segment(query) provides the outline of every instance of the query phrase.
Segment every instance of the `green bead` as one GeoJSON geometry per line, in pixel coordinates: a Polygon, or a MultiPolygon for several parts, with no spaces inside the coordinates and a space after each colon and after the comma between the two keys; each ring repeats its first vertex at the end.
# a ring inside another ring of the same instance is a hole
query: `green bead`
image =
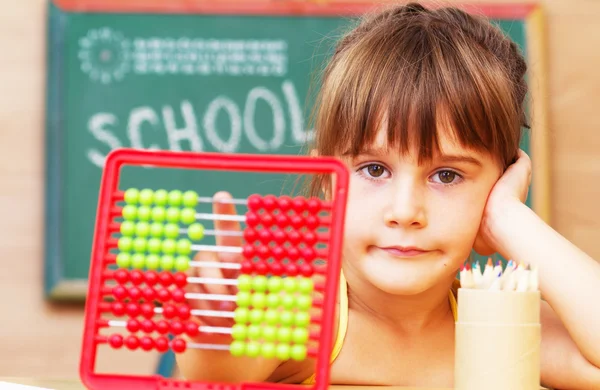
{"type": "Polygon", "coordinates": [[[283,284],[282,278],[278,276],[273,276],[268,279],[267,286],[268,290],[273,293],[277,293],[281,291],[283,284]]]}
{"type": "Polygon", "coordinates": [[[281,325],[286,326],[292,326],[295,317],[294,312],[290,311],[282,311],[279,315],[279,321],[281,325]]]}
{"type": "Polygon", "coordinates": [[[162,243],[162,252],[165,254],[174,254],[176,250],[176,241],[172,239],[164,239],[162,243]]]}
{"type": "Polygon", "coordinates": [[[251,301],[251,305],[256,308],[262,309],[262,308],[266,307],[266,295],[263,293],[253,293],[252,296],[251,301]]]}
{"type": "Polygon", "coordinates": [[[166,211],[166,220],[169,222],[174,223],[178,223],[179,221],[180,215],[180,211],[178,208],[174,207],[169,207],[166,211]]]}
{"type": "Polygon", "coordinates": [[[192,208],[196,206],[198,202],[198,194],[194,191],[189,190],[184,193],[183,194],[182,198],[182,202],[185,207],[190,207],[192,208]]]}
{"type": "Polygon", "coordinates": [[[150,189],[142,189],[139,194],[139,204],[148,206],[152,204],[153,202],[153,198],[154,192],[150,189]]]}
{"type": "Polygon", "coordinates": [[[277,340],[277,327],[273,326],[264,326],[261,333],[264,340],[266,341],[273,342],[277,340]]]}
{"type": "Polygon", "coordinates": [[[137,217],[137,213],[138,211],[136,206],[131,205],[127,205],[123,207],[122,211],[122,215],[125,220],[134,221],[137,217]]]}
{"type": "Polygon", "coordinates": [[[163,224],[156,222],[155,222],[151,224],[150,229],[150,234],[152,237],[161,238],[163,235],[164,229],[163,224]]]}
{"type": "Polygon", "coordinates": [[[312,304],[312,300],[310,296],[302,295],[301,295],[296,298],[296,306],[298,310],[307,311],[311,308],[312,304]]]}
{"type": "Polygon", "coordinates": [[[290,343],[292,339],[292,332],[291,328],[287,327],[279,327],[277,331],[277,338],[278,342],[283,343],[290,343]]]}
{"type": "Polygon", "coordinates": [[[283,279],[283,290],[289,293],[293,293],[296,292],[297,288],[297,282],[295,278],[293,277],[288,277],[283,279]]]}
{"type": "Polygon", "coordinates": [[[135,231],[135,223],[127,220],[122,222],[120,227],[120,231],[123,236],[130,236],[134,235],[135,231]]]}
{"type": "Polygon", "coordinates": [[[235,309],[234,314],[234,321],[239,324],[246,324],[248,323],[249,315],[249,310],[245,307],[239,307],[235,309]]]}
{"type": "Polygon", "coordinates": [[[261,346],[258,342],[254,341],[250,341],[246,346],[246,356],[251,357],[258,357],[261,351],[261,346]]]}
{"type": "Polygon", "coordinates": [[[250,323],[254,324],[259,325],[262,323],[264,316],[264,311],[256,308],[250,311],[249,319],[250,323]]]}
{"type": "Polygon", "coordinates": [[[195,222],[196,220],[196,213],[195,209],[191,208],[184,208],[181,212],[180,216],[181,220],[181,222],[187,225],[189,225],[195,222]]]}
{"type": "Polygon", "coordinates": [[[188,270],[189,269],[190,261],[189,257],[181,255],[175,259],[175,268],[177,271],[184,272],[188,270]]]}
{"type": "Polygon", "coordinates": [[[133,244],[133,239],[125,236],[118,239],[118,249],[122,252],[128,252],[132,250],[133,244]]]}
{"type": "Polygon", "coordinates": [[[146,251],[147,247],[147,240],[143,238],[139,237],[136,237],[133,242],[133,250],[137,253],[143,253],[146,251]]]}
{"type": "Polygon", "coordinates": [[[181,255],[187,255],[191,253],[191,242],[187,239],[181,239],[177,241],[177,253],[181,255]]]}
{"type": "Polygon", "coordinates": [[[279,314],[277,310],[273,309],[269,309],[265,311],[264,320],[264,322],[269,325],[277,325],[279,322],[279,314]]]}
{"type": "Polygon", "coordinates": [[[143,269],[145,266],[145,257],[143,254],[139,253],[135,253],[134,255],[133,253],[131,260],[131,264],[132,268],[137,269],[143,269]]]}
{"type": "Polygon", "coordinates": [[[307,327],[310,323],[310,314],[306,312],[296,312],[294,316],[294,322],[295,326],[300,327],[307,327]]]}
{"type": "Polygon", "coordinates": [[[286,309],[289,310],[293,309],[296,303],[296,300],[294,296],[285,294],[287,295],[283,295],[281,299],[281,306],[286,309]]]}
{"type": "Polygon", "coordinates": [[[268,294],[266,299],[267,299],[266,305],[270,308],[276,308],[280,306],[281,300],[280,296],[277,294],[268,294]]]}
{"type": "Polygon", "coordinates": [[[129,204],[134,205],[138,203],[139,199],[139,190],[135,188],[130,188],[125,191],[124,195],[124,199],[127,204],[129,204]]]}
{"type": "Polygon", "coordinates": [[[275,357],[276,355],[276,347],[274,343],[263,343],[261,347],[261,356],[264,358],[271,359],[275,357]]]}
{"type": "Polygon", "coordinates": [[[247,335],[248,339],[252,340],[256,340],[260,339],[261,335],[261,329],[260,325],[252,324],[248,326],[247,331],[247,335]]]}
{"type": "Polygon", "coordinates": [[[251,298],[251,293],[246,291],[239,291],[236,295],[236,302],[237,306],[242,307],[246,307],[250,306],[251,298]]]}
{"type": "Polygon", "coordinates": [[[238,284],[238,290],[241,291],[251,291],[252,285],[252,278],[250,275],[242,274],[237,278],[238,284]]]}
{"type": "Polygon", "coordinates": [[[169,255],[164,255],[161,257],[160,268],[163,270],[169,271],[173,269],[175,260],[173,256],[169,255]]]}
{"type": "Polygon", "coordinates": [[[164,206],[167,204],[168,200],[168,193],[167,191],[163,189],[158,189],[154,194],[154,204],[158,206],[164,206]]]}
{"type": "Polygon", "coordinates": [[[173,190],[169,192],[168,197],[168,204],[171,206],[178,207],[181,205],[182,199],[182,192],[178,190],[173,190]]]}
{"type": "Polygon", "coordinates": [[[232,326],[232,338],[235,340],[245,340],[247,336],[247,327],[244,325],[240,324],[236,324],[232,326]]]}
{"type": "Polygon", "coordinates": [[[305,359],[307,355],[307,348],[303,345],[293,345],[291,348],[290,352],[290,356],[293,360],[300,361],[305,359]]]}
{"type": "Polygon", "coordinates": [[[162,243],[162,241],[158,238],[153,238],[155,237],[151,238],[147,241],[147,248],[148,252],[152,253],[157,254],[161,251],[162,243]]]}
{"type": "Polygon", "coordinates": [[[119,253],[116,258],[116,263],[118,267],[123,268],[129,268],[131,264],[131,256],[127,253],[119,253]]]}
{"type": "Polygon", "coordinates": [[[137,216],[138,220],[143,221],[149,221],[151,217],[151,208],[147,206],[140,206],[137,211],[137,216]]]}
{"type": "Polygon", "coordinates": [[[196,223],[192,223],[188,228],[188,237],[193,240],[198,241],[202,240],[204,236],[204,228],[202,224],[196,223]]]}
{"type": "Polygon", "coordinates": [[[151,219],[156,222],[164,222],[164,221],[166,217],[166,209],[160,206],[156,206],[152,208],[151,213],[151,219]]]}
{"type": "Polygon", "coordinates": [[[308,341],[309,334],[308,330],[305,328],[294,328],[292,332],[292,339],[294,343],[299,344],[304,344],[308,341]]]}
{"type": "Polygon", "coordinates": [[[297,285],[298,291],[302,294],[306,295],[311,294],[314,288],[314,283],[312,279],[310,278],[300,278],[297,285]]]}
{"type": "Polygon", "coordinates": [[[281,360],[288,360],[290,356],[290,349],[289,345],[283,344],[278,344],[276,347],[276,357],[281,360]]]}
{"type": "Polygon", "coordinates": [[[267,290],[267,286],[268,280],[266,276],[262,275],[258,275],[253,278],[253,290],[257,292],[264,292],[267,290]]]}
{"type": "Polygon", "coordinates": [[[151,254],[146,257],[146,267],[150,270],[154,270],[158,269],[161,261],[161,257],[155,254],[151,254]]]}
{"type": "Polygon", "coordinates": [[[172,238],[174,239],[178,238],[179,234],[179,225],[175,223],[167,223],[164,227],[164,236],[167,238],[172,238]]]}
{"type": "Polygon", "coordinates": [[[238,340],[236,340],[231,343],[230,347],[230,351],[231,355],[238,357],[244,355],[246,347],[246,343],[242,341],[238,340]]]}
{"type": "Polygon", "coordinates": [[[136,225],[136,235],[139,237],[146,237],[149,235],[150,231],[150,225],[146,222],[141,221],[143,222],[138,222],[136,225]]]}

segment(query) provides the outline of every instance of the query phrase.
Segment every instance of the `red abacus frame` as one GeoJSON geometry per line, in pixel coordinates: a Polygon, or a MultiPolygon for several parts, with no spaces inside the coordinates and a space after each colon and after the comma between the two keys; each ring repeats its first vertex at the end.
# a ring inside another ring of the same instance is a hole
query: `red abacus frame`
{"type": "Polygon", "coordinates": [[[96,357],[99,340],[99,316],[101,312],[102,294],[111,230],[110,225],[114,216],[114,203],[124,197],[118,186],[121,168],[126,165],[166,168],[295,174],[324,174],[335,175],[332,192],[331,215],[323,302],[322,306],[321,331],[319,335],[314,389],[324,390],[328,387],[330,368],[330,356],[334,333],[335,309],[341,265],[342,236],[345,216],[349,175],[345,166],[338,159],[323,157],[318,158],[305,156],[266,155],[156,151],[123,148],[114,150],[107,156],[101,181],[90,266],[88,291],[85,310],[85,322],[80,363],[80,378],[89,389],[165,389],[176,388],[199,389],[274,389],[294,388],[298,386],[269,383],[220,384],[177,380],[155,375],[100,374],[95,372],[96,357]]]}

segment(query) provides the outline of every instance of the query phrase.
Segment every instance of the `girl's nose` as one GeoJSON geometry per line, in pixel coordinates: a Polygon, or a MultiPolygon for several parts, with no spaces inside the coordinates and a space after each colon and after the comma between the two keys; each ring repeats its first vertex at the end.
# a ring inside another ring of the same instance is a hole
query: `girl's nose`
{"type": "Polygon", "coordinates": [[[427,225],[427,219],[424,205],[425,201],[423,192],[414,184],[405,182],[400,183],[395,187],[393,192],[390,196],[390,200],[384,212],[384,218],[386,226],[393,227],[405,227],[422,228],[427,225]]]}

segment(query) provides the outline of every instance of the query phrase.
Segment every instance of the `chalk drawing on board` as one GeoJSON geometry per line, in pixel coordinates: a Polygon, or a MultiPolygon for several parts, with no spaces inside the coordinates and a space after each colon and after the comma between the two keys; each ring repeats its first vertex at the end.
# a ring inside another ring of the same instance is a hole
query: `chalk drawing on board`
{"type": "Polygon", "coordinates": [[[78,54],[81,62],[81,70],[89,75],[92,80],[100,82],[104,84],[108,84],[116,80],[122,80],[126,74],[130,69],[130,42],[124,38],[122,34],[107,28],[91,30],[86,35],[79,40],[79,50],[78,54]]]}

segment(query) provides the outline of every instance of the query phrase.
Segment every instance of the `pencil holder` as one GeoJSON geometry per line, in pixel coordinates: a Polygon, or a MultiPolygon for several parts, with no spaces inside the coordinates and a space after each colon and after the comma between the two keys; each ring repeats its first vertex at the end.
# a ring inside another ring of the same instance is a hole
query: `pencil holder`
{"type": "Polygon", "coordinates": [[[495,291],[460,288],[458,292],[458,316],[455,332],[455,390],[538,390],[540,386],[540,345],[541,337],[540,314],[540,291],[495,291]]]}

